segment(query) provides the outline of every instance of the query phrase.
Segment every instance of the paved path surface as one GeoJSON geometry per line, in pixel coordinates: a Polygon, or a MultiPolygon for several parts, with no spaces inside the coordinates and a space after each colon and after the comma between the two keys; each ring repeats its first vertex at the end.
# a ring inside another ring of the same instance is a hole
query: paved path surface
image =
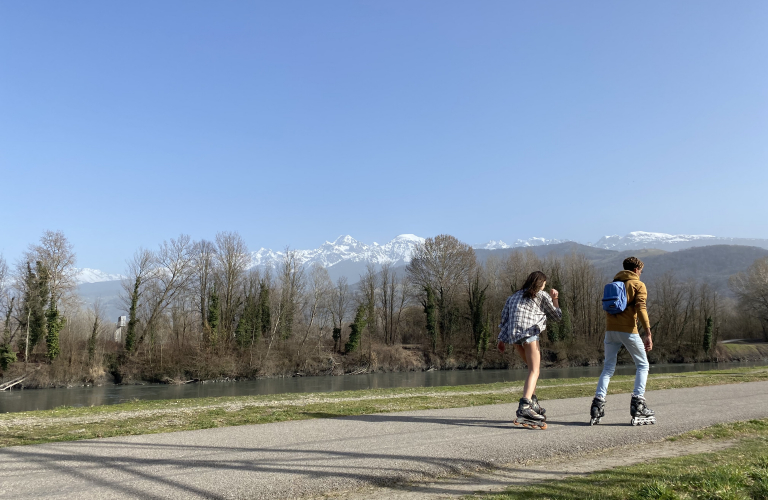
{"type": "Polygon", "coordinates": [[[293,498],[426,478],[559,455],[571,456],[592,450],[631,445],[641,454],[643,443],[721,422],[768,417],[768,381],[741,384],[648,392],[647,399],[657,413],[658,424],[639,427],[629,426],[629,395],[609,396],[606,419],[599,426],[589,427],[587,420],[590,398],[543,401],[550,416],[549,429],[542,431],[514,427],[509,423],[517,404],[371,415],[116,438],[0,449],[0,498],[26,499],[39,498],[293,498]]]}

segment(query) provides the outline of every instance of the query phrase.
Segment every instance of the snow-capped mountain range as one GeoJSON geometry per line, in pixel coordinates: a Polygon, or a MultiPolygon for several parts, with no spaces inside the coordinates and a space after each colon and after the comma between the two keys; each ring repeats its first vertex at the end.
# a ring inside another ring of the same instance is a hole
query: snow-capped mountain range
{"type": "Polygon", "coordinates": [[[517,239],[513,244],[508,244],[500,240],[491,240],[488,242],[483,244],[473,245],[473,248],[491,250],[513,248],[528,247],[564,243],[571,240],[549,239],[537,237],[533,237],[525,240],[517,239]]]}
{"type": "MultiPolygon", "coordinates": [[[[317,263],[330,270],[341,264],[356,267],[370,263],[378,266],[389,263],[395,266],[410,262],[415,247],[424,242],[424,238],[411,234],[403,234],[384,244],[365,244],[348,235],[339,237],[333,242],[327,241],[318,248],[310,250],[295,250],[297,259],[300,264],[307,266],[317,263]]],[[[663,233],[636,231],[623,236],[615,235],[602,237],[597,242],[585,244],[593,247],[619,251],[641,249],[658,249],[672,251],[699,246],[714,245],[736,245],[755,246],[768,249],[768,239],[725,238],[708,235],[674,235],[663,233]]],[[[525,240],[519,239],[510,244],[497,240],[492,240],[485,243],[473,245],[474,249],[492,250],[529,247],[564,243],[572,240],[551,239],[534,237],[525,240]]],[[[251,253],[251,268],[277,268],[285,256],[285,252],[263,248],[251,253]]],[[[78,269],[78,283],[94,283],[106,281],[121,280],[123,276],[87,268],[78,269]]]]}
{"type": "MultiPolygon", "coordinates": [[[[318,263],[324,267],[328,268],[345,261],[355,263],[372,263],[379,266],[388,263],[395,265],[400,265],[410,262],[415,247],[424,242],[425,238],[410,234],[403,234],[384,244],[373,243],[371,246],[361,242],[348,235],[339,237],[333,242],[327,241],[317,249],[311,250],[296,250],[297,261],[301,264],[309,266],[318,263]]],[[[535,237],[525,240],[518,239],[513,244],[508,244],[502,241],[492,241],[482,244],[474,245],[473,248],[491,250],[535,246],[560,243],[568,241],[535,237]]],[[[262,248],[251,254],[252,266],[261,268],[268,267],[275,268],[282,262],[285,252],[262,248]]]]}
{"type": "MultiPolygon", "coordinates": [[[[372,263],[378,265],[389,263],[395,265],[410,262],[413,251],[416,245],[423,243],[426,239],[410,234],[404,234],[396,237],[388,243],[381,245],[375,242],[371,246],[361,242],[348,235],[339,237],[333,242],[327,241],[317,249],[309,250],[295,250],[297,260],[300,264],[308,266],[318,263],[324,267],[331,267],[343,261],[372,263]]],[[[262,248],[251,254],[251,267],[275,267],[279,265],[285,256],[285,252],[262,248]]]]}
{"type": "Polygon", "coordinates": [[[594,247],[612,250],[656,249],[674,251],[694,247],[713,245],[734,245],[753,246],[768,248],[768,240],[764,239],[732,238],[709,235],[674,235],[663,233],[636,231],[623,236],[616,235],[605,236],[596,242],[588,245],[594,247]]]}

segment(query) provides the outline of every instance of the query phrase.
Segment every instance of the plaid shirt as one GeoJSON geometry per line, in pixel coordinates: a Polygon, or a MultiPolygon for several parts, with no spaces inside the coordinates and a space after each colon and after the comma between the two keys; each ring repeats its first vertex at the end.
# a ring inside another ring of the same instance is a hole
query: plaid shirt
{"type": "Polygon", "coordinates": [[[541,333],[546,330],[546,322],[547,316],[558,321],[563,317],[561,309],[555,307],[549,294],[542,290],[532,299],[524,297],[524,290],[520,290],[508,298],[503,309],[498,340],[508,344],[512,344],[541,333]]]}

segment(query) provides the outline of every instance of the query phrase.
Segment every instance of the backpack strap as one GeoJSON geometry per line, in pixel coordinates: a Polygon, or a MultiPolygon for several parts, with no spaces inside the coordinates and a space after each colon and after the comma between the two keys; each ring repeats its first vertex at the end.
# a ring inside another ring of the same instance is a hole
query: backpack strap
{"type": "MultiPolygon", "coordinates": [[[[627,282],[633,279],[634,278],[631,278],[623,280],[614,279],[613,282],[623,282],[625,285],[625,289],[627,288],[626,285],[627,282]]],[[[634,305],[635,301],[635,297],[633,294],[633,299],[630,303],[628,300],[627,305],[627,306],[632,305],[634,305]]]]}

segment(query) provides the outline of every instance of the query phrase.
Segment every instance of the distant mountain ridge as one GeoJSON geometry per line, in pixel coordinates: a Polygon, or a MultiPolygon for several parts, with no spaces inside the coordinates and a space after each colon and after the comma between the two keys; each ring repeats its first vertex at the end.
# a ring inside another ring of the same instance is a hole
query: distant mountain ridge
{"type": "MultiPolygon", "coordinates": [[[[721,293],[728,294],[728,276],[747,269],[755,259],[768,256],[768,240],[762,239],[719,238],[707,235],[669,235],[662,233],[633,232],[623,237],[608,236],[589,246],[571,241],[532,238],[528,240],[518,240],[512,245],[497,241],[474,246],[478,261],[483,262],[492,257],[504,259],[512,252],[531,252],[540,257],[560,257],[571,254],[582,254],[607,277],[613,276],[624,258],[634,254],[646,263],[645,281],[651,282],[666,272],[672,272],[680,279],[705,280],[721,293]]],[[[390,263],[399,275],[403,274],[416,246],[425,240],[420,237],[406,233],[385,244],[364,244],[347,235],[328,242],[313,250],[296,250],[298,261],[305,266],[318,263],[327,269],[332,280],[345,276],[352,285],[365,273],[367,264],[372,263],[378,269],[383,263],[390,263]]],[[[119,297],[121,276],[87,268],[77,270],[78,292],[87,305],[100,299],[108,317],[125,314],[125,307],[119,297]]],[[[277,269],[286,253],[263,249],[251,253],[251,267],[261,269],[277,269]]]]}
{"type": "Polygon", "coordinates": [[[768,249],[768,239],[733,238],[708,235],[674,235],[663,233],[636,231],[623,236],[605,236],[589,246],[617,251],[641,249],[655,249],[673,251],[696,247],[716,245],[729,245],[752,246],[768,249]]]}
{"type": "MultiPolygon", "coordinates": [[[[310,265],[317,263],[327,268],[338,264],[343,261],[372,263],[376,265],[381,265],[388,263],[395,265],[409,262],[415,247],[426,240],[413,234],[402,234],[382,246],[375,242],[371,246],[361,242],[348,235],[339,237],[333,242],[327,241],[317,249],[311,250],[295,250],[297,261],[303,265],[310,265]]],[[[251,267],[268,267],[275,268],[280,264],[287,252],[262,248],[259,250],[251,253],[251,267]]]]}
{"type": "MultiPolygon", "coordinates": [[[[491,240],[485,243],[473,245],[479,256],[487,252],[516,249],[541,249],[547,252],[556,248],[579,247],[578,252],[587,252],[589,248],[622,252],[632,250],[651,249],[674,251],[697,247],[716,245],[731,245],[750,246],[768,249],[768,239],[729,238],[710,235],[673,235],[665,233],[635,231],[623,236],[604,236],[594,243],[585,245],[569,240],[534,237],[527,239],[518,239],[509,244],[501,240],[491,240]]],[[[411,234],[401,234],[385,244],[365,244],[348,235],[340,236],[334,241],[327,241],[317,248],[308,250],[295,250],[297,259],[301,265],[310,266],[317,263],[329,270],[333,279],[341,275],[356,276],[363,272],[367,264],[374,264],[377,268],[386,263],[396,267],[410,263],[415,247],[424,242],[425,238],[411,234]]],[[[283,260],[286,252],[262,248],[251,253],[250,268],[265,269],[277,269],[283,260]]],[[[95,269],[83,268],[78,271],[77,278],[78,283],[95,283],[122,279],[122,275],[106,273],[95,269]]]]}

